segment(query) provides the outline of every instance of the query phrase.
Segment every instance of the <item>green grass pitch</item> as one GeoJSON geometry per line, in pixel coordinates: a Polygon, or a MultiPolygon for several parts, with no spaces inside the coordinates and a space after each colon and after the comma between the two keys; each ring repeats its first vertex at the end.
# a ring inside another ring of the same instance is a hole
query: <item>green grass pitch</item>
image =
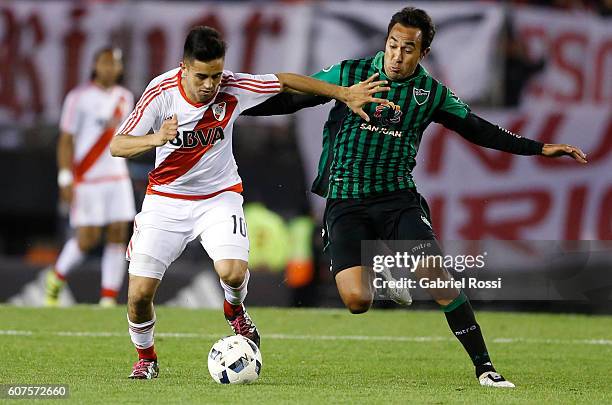
{"type": "MultiPolygon", "coordinates": [[[[214,383],[207,372],[206,357],[211,344],[229,332],[220,310],[195,310],[157,307],[156,346],[160,361],[160,377],[152,381],[137,381],[126,379],[136,355],[128,336],[124,308],[107,309],[85,306],[61,309],[0,307],[0,384],[69,384],[70,397],[57,403],[101,404],[236,403],[254,404],[277,403],[429,403],[438,404],[473,403],[500,404],[523,403],[612,403],[612,317],[481,312],[477,314],[497,369],[518,386],[514,390],[505,390],[480,387],[473,375],[473,368],[459,343],[451,336],[442,313],[434,311],[372,311],[363,315],[353,315],[341,310],[310,310],[251,308],[250,312],[262,333],[263,370],[260,379],[252,385],[224,386],[214,383]]],[[[17,403],[12,400],[0,399],[3,403],[17,403]]]]}

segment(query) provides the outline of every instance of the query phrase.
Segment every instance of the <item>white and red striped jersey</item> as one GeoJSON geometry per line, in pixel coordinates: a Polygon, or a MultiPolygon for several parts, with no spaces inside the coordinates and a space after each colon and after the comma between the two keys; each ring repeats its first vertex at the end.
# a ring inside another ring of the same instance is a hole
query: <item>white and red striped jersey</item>
{"type": "Polygon", "coordinates": [[[124,159],[111,156],[109,146],[115,132],[116,127],[125,119],[133,107],[133,97],[130,91],[123,87],[116,85],[107,90],[91,82],[77,87],[70,91],[67,95],[63,106],[60,123],[60,130],[72,135],[74,147],[73,166],[73,173],[76,182],[94,182],[116,180],[128,177],[127,165],[124,159]]]}
{"type": "Polygon", "coordinates": [[[217,93],[209,102],[196,104],[189,101],[181,84],[181,69],[176,68],[159,76],[151,81],[134,110],[116,133],[138,136],[145,135],[152,129],[155,133],[160,129],[162,122],[176,114],[179,126],[177,139],[156,148],[156,158],[155,167],[149,174],[148,194],[156,194],[174,198],[191,199],[205,199],[227,190],[242,192],[242,185],[232,150],[232,135],[234,122],[242,111],[261,103],[281,91],[280,82],[274,74],[254,75],[224,71],[217,93]]]}

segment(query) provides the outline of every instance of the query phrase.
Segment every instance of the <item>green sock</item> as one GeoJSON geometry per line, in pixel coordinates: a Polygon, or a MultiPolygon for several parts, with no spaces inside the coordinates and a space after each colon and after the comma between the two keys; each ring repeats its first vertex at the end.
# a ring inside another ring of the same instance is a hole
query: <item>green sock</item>
{"type": "Polygon", "coordinates": [[[441,308],[444,312],[449,326],[466,351],[469,355],[476,369],[476,375],[478,376],[487,371],[495,371],[490,359],[479,324],[476,321],[474,313],[470,303],[466,295],[461,291],[458,297],[454,299],[451,303],[441,308]]]}

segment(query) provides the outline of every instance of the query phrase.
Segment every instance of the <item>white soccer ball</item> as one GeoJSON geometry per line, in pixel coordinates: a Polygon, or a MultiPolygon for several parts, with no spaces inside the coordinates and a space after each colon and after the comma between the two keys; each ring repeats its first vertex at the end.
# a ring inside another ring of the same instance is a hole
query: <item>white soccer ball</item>
{"type": "Polygon", "coordinates": [[[213,345],[208,356],[208,370],[213,379],[219,384],[250,383],[258,379],[262,366],[262,358],[260,350],[253,341],[241,335],[235,335],[222,338],[213,345]]]}

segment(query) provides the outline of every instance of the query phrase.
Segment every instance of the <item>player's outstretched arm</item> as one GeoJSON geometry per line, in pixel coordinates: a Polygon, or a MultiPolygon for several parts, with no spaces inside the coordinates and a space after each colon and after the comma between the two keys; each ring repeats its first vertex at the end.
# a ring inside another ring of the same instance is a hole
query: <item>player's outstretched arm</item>
{"type": "Polygon", "coordinates": [[[560,144],[546,144],[526,138],[524,138],[486,120],[470,112],[463,118],[448,112],[439,110],[434,113],[433,120],[456,132],[469,141],[480,146],[520,155],[541,155],[549,157],[556,157],[567,155],[573,158],[580,163],[587,163],[585,154],[578,148],[570,145],[560,144]]]}
{"type": "Polygon", "coordinates": [[[241,112],[241,115],[250,116],[268,116],[292,114],[302,109],[320,105],[330,102],[331,98],[320,96],[285,92],[276,95],[262,103],[241,112]]]}
{"type": "Polygon", "coordinates": [[[127,134],[119,134],[115,136],[111,142],[110,147],[111,155],[116,157],[133,158],[138,156],[156,147],[161,146],[175,138],[178,134],[178,121],[175,113],[171,118],[164,121],[161,126],[159,131],[155,133],[142,136],[134,136],[127,134]]]}
{"type": "Polygon", "coordinates": [[[389,87],[382,87],[388,82],[384,81],[375,81],[379,74],[374,74],[365,81],[356,84],[350,87],[343,87],[332,84],[306,76],[290,73],[277,73],[276,75],[280,82],[282,91],[294,91],[327,97],[335,99],[344,103],[355,113],[359,115],[365,120],[369,122],[369,118],[363,110],[363,106],[368,103],[386,104],[388,100],[374,97],[375,93],[385,92],[389,90],[389,87]]]}

